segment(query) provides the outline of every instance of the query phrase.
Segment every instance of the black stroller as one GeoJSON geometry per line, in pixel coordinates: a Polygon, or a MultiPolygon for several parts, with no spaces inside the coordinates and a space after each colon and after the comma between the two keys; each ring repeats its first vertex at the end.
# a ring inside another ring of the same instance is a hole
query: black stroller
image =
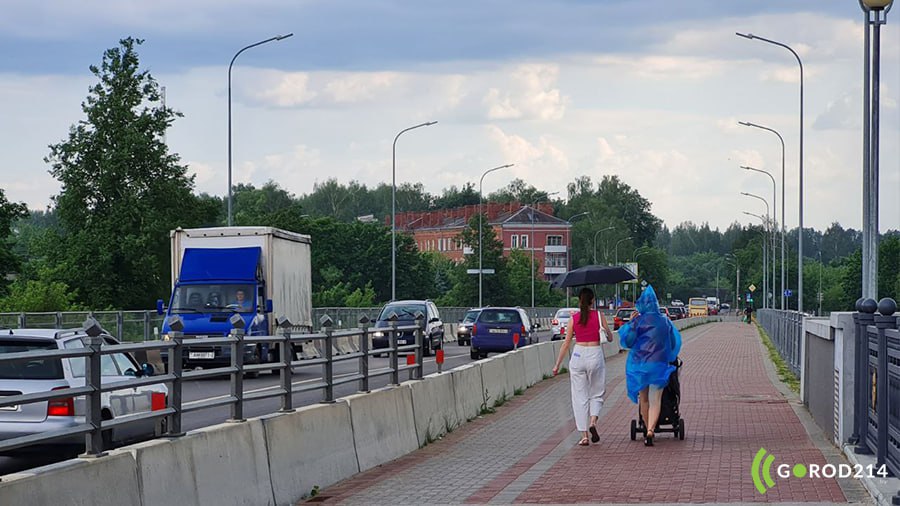
{"type": "MultiPolygon", "coordinates": [[[[680,412],[679,408],[680,400],[680,391],[679,372],[683,362],[677,358],[672,364],[677,368],[671,375],[668,383],[664,389],[662,394],[660,416],[654,433],[669,432],[674,433],[679,440],[684,440],[685,432],[685,424],[684,419],[680,417],[680,412]],[[665,428],[662,426],[669,426],[672,428],[665,428]]],[[[631,440],[636,440],[638,432],[646,436],[647,428],[638,408],[638,420],[631,419],[631,440]]]]}

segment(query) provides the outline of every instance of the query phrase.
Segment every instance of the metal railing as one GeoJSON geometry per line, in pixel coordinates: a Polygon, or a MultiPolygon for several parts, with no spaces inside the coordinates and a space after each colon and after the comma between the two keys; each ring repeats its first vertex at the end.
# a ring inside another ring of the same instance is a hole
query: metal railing
{"type": "Polygon", "coordinates": [[[859,454],[875,454],[877,467],[885,465],[893,476],[900,476],[900,449],[895,442],[900,441],[900,363],[900,317],[896,314],[897,304],[893,299],[885,298],[877,303],[871,299],[860,299],[856,306],[857,311],[853,315],[855,324],[854,431],[849,441],[857,445],[854,451],[859,454]]]}
{"type": "Polygon", "coordinates": [[[768,309],[761,309],[756,312],[757,321],[761,325],[772,341],[779,354],[785,361],[795,376],[800,377],[801,337],[803,319],[804,315],[795,311],[768,309]]]}
{"type": "MultiPolygon", "coordinates": [[[[423,347],[425,322],[424,315],[418,314],[413,325],[399,325],[396,315],[392,315],[389,327],[378,330],[389,334],[388,348],[370,349],[370,321],[365,314],[358,320],[359,328],[348,330],[334,330],[332,318],[324,314],[320,320],[322,330],[317,333],[291,333],[292,323],[282,318],[276,322],[283,333],[275,336],[245,336],[243,318],[234,314],[230,321],[234,328],[230,335],[219,338],[185,338],[181,333],[183,324],[178,317],[172,317],[170,340],[111,345],[104,342],[102,327],[92,318],[83,323],[85,348],[47,350],[0,354],[0,365],[37,359],[85,358],[85,385],[40,392],[0,397],[0,408],[67,398],[77,399],[84,407],[83,414],[76,412],[74,425],[64,429],[39,433],[0,441],[0,453],[84,434],[85,456],[100,456],[105,449],[104,431],[140,422],[165,418],[164,435],[168,437],[182,436],[182,416],[187,413],[224,406],[230,406],[230,422],[244,422],[244,402],[280,397],[280,412],[293,411],[293,393],[322,390],[322,402],[333,402],[335,386],[356,382],[360,392],[369,391],[370,379],[388,375],[392,384],[399,384],[402,371],[409,371],[409,379],[422,379],[424,375],[423,347]],[[132,380],[102,383],[101,357],[105,355],[167,349],[168,372],[158,375],[139,375],[132,380]],[[102,393],[164,383],[167,387],[165,407],[109,420],[103,419],[102,393]],[[218,344],[231,346],[231,362],[229,366],[200,370],[184,371],[182,353],[187,344],[218,344]],[[183,381],[230,375],[230,394],[220,397],[183,403],[183,381]],[[244,346],[271,342],[277,346],[279,362],[244,365],[244,346]],[[243,375],[262,371],[277,371],[281,377],[277,386],[250,393],[244,393],[243,375]],[[312,384],[294,385],[292,379],[296,368],[320,366],[322,370],[321,380],[312,384]],[[319,344],[322,357],[296,361],[295,347],[319,344]],[[337,340],[358,338],[358,351],[337,356],[333,351],[337,340]],[[334,364],[354,360],[358,363],[357,373],[335,377],[334,364]],[[372,370],[369,363],[370,356],[387,352],[389,356],[388,366],[372,370]],[[415,343],[398,346],[398,336],[406,332],[413,332],[415,343]],[[409,353],[406,363],[401,365],[399,358],[400,353],[409,353]]],[[[438,353],[438,372],[442,370],[443,354],[438,353]]]]}

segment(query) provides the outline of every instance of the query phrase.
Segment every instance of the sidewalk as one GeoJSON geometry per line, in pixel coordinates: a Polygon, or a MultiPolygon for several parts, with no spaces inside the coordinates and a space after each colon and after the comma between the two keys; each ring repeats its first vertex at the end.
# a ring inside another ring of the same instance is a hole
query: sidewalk
{"type": "Polygon", "coordinates": [[[686,421],[686,439],[680,442],[669,433],[660,433],[652,449],[629,439],[630,420],[636,417],[636,406],[625,397],[624,371],[625,353],[607,361],[607,402],[600,420],[600,442],[590,447],[578,447],[571,411],[568,377],[564,375],[542,382],[506,403],[495,413],[472,421],[435,443],[395,461],[356,476],[324,490],[313,501],[334,504],[469,504],[677,503],[798,502],[839,503],[868,500],[862,486],[855,480],[780,478],[774,473],[777,465],[842,463],[839,451],[825,443],[792,394],[785,395],[772,381],[771,367],[755,326],[738,323],[715,323],[684,331],[681,412],[686,421]],[[760,447],[776,457],[771,473],[776,485],[761,496],[754,486],[750,474],[751,463],[760,447]]]}

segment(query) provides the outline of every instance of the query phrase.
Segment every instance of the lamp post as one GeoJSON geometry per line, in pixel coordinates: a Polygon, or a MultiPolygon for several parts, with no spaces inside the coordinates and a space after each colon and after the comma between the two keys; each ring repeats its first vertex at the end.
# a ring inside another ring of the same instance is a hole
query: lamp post
{"type": "MultiPolygon", "coordinates": [[[[761,231],[762,239],[763,260],[762,264],[763,288],[764,293],[763,304],[763,308],[767,308],[768,294],[768,290],[766,278],[767,278],[767,259],[766,230],[761,231]]],[[[762,216],[744,211],[745,214],[759,218],[763,223],[765,228],[766,218],[762,216]]]]}
{"type": "Polygon", "coordinates": [[[817,295],[818,303],[818,307],[817,316],[822,316],[822,302],[823,298],[822,287],[822,274],[824,266],[822,262],[821,248],[818,253],[819,263],[819,286],[817,295]]]}
{"type": "MultiPolygon", "coordinates": [[[[619,265],[618,260],[618,246],[623,242],[632,239],[634,237],[630,236],[619,240],[615,245],[615,265],[617,266],[619,265]]],[[[619,283],[616,283],[616,308],[620,307],[619,306],[619,283]]]]}
{"type": "Polygon", "coordinates": [[[863,143],[863,231],[862,260],[862,297],[878,299],[878,262],[879,184],[880,74],[880,26],[886,23],[886,17],[892,6],[894,0],[858,0],[865,16],[864,70],[863,143]]]}
{"type": "Polygon", "coordinates": [[[293,36],[293,32],[285,35],[280,35],[266,39],[244,47],[237,52],[232,59],[229,65],[228,72],[228,88],[227,90],[228,104],[228,182],[227,217],[227,225],[232,227],[232,135],[231,118],[232,114],[231,99],[231,85],[232,67],[237,57],[246,50],[269,42],[282,40],[287,38],[293,36]]]}
{"type": "Polygon", "coordinates": [[[392,213],[391,230],[392,252],[391,296],[391,300],[396,300],[396,145],[399,138],[402,134],[408,131],[419,128],[434,125],[438,121],[431,121],[409,127],[402,130],[396,135],[393,142],[392,151],[392,213]]]}
{"type": "MultiPolygon", "coordinates": [[[[798,202],[799,212],[798,257],[798,312],[803,313],[803,211],[804,207],[803,194],[803,155],[804,151],[803,122],[804,100],[803,81],[803,66],[802,61],[797,53],[790,47],[786,44],[751,34],[735,33],[739,36],[751,40],[758,40],[784,48],[791,52],[796,59],[799,65],[800,75],[800,88],[799,129],[800,133],[799,142],[799,198],[798,202]]],[[[865,0],[871,2],[875,2],[878,0],[865,0]]]]}
{"type": "Polygon", "coordinates": [[[731,254],[727,254],[723,261],[730,264],[735,267],[736,271],[736,278],[735,291],[733,297],[733,308],[736,312],[738,308],[738,302],[740,279],[740,267],[736,258],[732,256],[731,260],[727,257],[731,254]]]}
{"type": "MultiPolygon", "coordinates": [[[[777,231],[777,227],[775,223],[775,218],[777,214],[776,184],[774,178],[770,172],[763,170],[747,166],[742,166],[743,169],[757,172],[765,174],[772,180],[773,188],[773,208],[771,218],[772,222],[771,237],[771,263],[772,267],[771,274],[771,282],[770,287],[776,294],[773,298],[771,306],[774,308],[777,297],[775,278],[776,270],[776,265],[775,261],[776,257],[776,245],[775,234],[777,231]]],[[[784,295],[783,297],[784,288],[783,277],[781,286],[782,296],[781,300],[782,302],[781,309],[784,310],[784,295]]],[[[783,241],[783,232],[782,239],[783,241]]]]}
{"type": "MultiPolygon", "coordinates": [[[[770,223],[769,203],[765,199],[757,195],[745,192],[741,192],[743,195],[755,198],[765,203],[767,209],[764,221],[764,225],[767,233],[771,235],[771,241],[774,245],[774,236],[770,223]]],[[[767,277],[764,284],[767,288],[767,290],[773,288],[769,285],[768,276],[767,277]]],[[[766,302],[768,302],[768,291],[766,291],[766,302]]],[[[775,297],[774,292],[772,301],[774,304],[775,297]]],[[[774,261],[773,263],[773,277],[774,275],[774,261]]],[[[774,246],[773,247],[773,257],[774,255],[774,246]]],[[[774,276],[772,282],[774,285],[774,276]]]]}
{"type": "MultiPolygon", "coordinates": [[[[567,270],[571,270],[572,267],[571,262],[571,253],[573,241],[572,240],[571,223],[577,218],[590,215],[590,211],[585,211],[572,216],[567,220],[569,223],[569,228],[567,231],[567,270]]],[[[569,286],[566,290],[567,294],[567,299],[566,301],[568,306],[571,289],[569,286]]]]}
{"type": "MultiPolygon", "coordinates": [[[[531,258],[531,304],[532,314],[534,314],[535,305],[534,298],[535,270],[534,271],[535,251],[534,228],[534,213],[535,211],[534,206],[540,201],[548,198],[552,195],[558,194],[560,192],[553,192],[537,198],[531,203],[531,236],[530,240],[531,258]]],[[[544,265],[546,265],[546,252],[545,257],[544,265]]]]}
{"type": "MultiPolygon", "coordinates": [[[[781,303],[780,307],[783,311],[786,307],[785,292],[785,270],[786,266],[785,257],[785,161],[785,146],[783,138],[780,133],[773,129],[765,126],[749,122],[739,122],[741,125],[760,129],[768,131],[776,135],[780,141],[782,154],[781,189],[782,189],[781,196],[782,209],[781,216],[781,228],[780,232],[781,240],[781,266],[780,270],[781,290],[781,303]]],[[[777,214],[777,210],[772,215],[777,214]]]]}
{"type": "MultiPolygon", "coordinates": [[[[615,228],[614,226],[610,226],[595,232],[593,243],[593,260],[594,264],[597,264],[597,248],[598,235],[605,231],[610,230],[614,230],[615,228]]],[[[604,256],[604,264],[606,261],[605,254],[604,256]]]]}
{"type": "MultiPolygon", "coordinates": [[[[637,264],[637,260],[640,256],[650,252],[651,248],[647,246],[642,246],[635,249],[633,256],[633,262],[637,264]],[[638,253],[638,250],[644,249],[647,248],[647,249],[638,253]]],[[[634,299],[636,295],[635,290],[636,280],[632,285],[632,295],[634,299]]]]}
{"type": "Polygon", "coordinates": [[[482,260],[483,256],[482,249],[483,236],[482,215],[482,202],[483,180],[488,173],[498,170],[514,166],[514,164],[507,164],[501,166],[495,167],[484,172],[480,178],[479,189],[479,229],[478,233],[479,237],[479,266],[478,270],[479,282],[479,307],[483,307],[482,299],[483,277],[483,273],[482,260]]]}

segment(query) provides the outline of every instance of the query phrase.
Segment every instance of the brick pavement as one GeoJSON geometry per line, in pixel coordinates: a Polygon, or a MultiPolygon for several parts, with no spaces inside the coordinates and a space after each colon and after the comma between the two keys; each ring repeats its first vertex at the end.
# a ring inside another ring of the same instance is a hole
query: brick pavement
{"type": "Polygon", "coordinates": [[[860,497],[858,488],[846,494],[834,479],[776,479],[776,486],[760,496],[750,479],[750,463],[761,446],[776,456],[776,463],[826,464],[826,459],[811,440],[789,402],[770,381],[756,327],[738,323],[716,323],[684,331],[681,412],[686,421],[686,437],[683,442],[666,433],[658,435],[656,447],[648,448],[630,440],[629,425],[637,410],[624,394],[624,353],[607,360],[608,399],[600,419],[600,443],[587,447],[574,446],[580,435],[574,431],[567,375],[544,381],[499,408],[495,414],[480,417],[418,451],[327,488],[314,501],[334,504],[435,504],[534,503],[539,504],[632,503],[847,502],[846,496],[860,497]]]}

